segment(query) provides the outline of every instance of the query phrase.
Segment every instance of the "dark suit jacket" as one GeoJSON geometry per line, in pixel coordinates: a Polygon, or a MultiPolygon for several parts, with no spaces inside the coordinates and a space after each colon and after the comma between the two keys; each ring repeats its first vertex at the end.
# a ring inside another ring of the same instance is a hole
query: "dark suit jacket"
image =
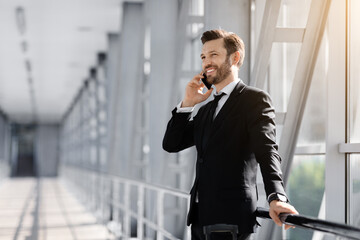
{"type": "Polygon", "coordinates": [[[188,216],[188,225],[192,223],[194,216],[194,205],[196,193],[198,193],[199,221],[203,226],[222,223],[239,225],[239,232],[253,232],[256,225],[255,213],[257,200],[256,178],[258,164],[261,170],[267,195],[274,192],[285,194],[281,173],[280,164],[281,160],[277,150],[277,146],[275,142],[275,113],[269,96],[261,90],[247,86],[240,81],[237,85],[216,117],[211,128],[207,144],[203,148],[204,123],[209,111],[209,103],[200,108],[196,116],[190,121],[190,113],[176,113],[176,109],[173,110],[163,141],[163,148],[169,152],[177,152],[194,145],[197,149],[196,177],[191,192],[190,210],[188,216]]]}

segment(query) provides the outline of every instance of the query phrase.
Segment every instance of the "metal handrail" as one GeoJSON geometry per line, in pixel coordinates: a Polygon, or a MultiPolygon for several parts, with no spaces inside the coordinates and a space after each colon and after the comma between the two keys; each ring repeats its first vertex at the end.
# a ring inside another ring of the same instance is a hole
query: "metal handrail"
{"type": "MultiPolygon", "coordinates": [[[[360,240],[360,228],[358,228],[344,224],[328,221],[318,219],[311,217],[299,215],[291,214],[284,214],[284,213],[279,216],[281,221],[286,224],[294,226],[323,232],[336,235],[336,236],[347,237],[345,238],[360,240]]],[[[268,210],[264,208],[257,208],[256,215],[257,217],[271,219],[270,215],[268,210]]]]}
{"type": "Polygon", "coordinates": [[[130,231],[131,219],[137,220],[137,237],[143,240],[144,232],[144,225],[156,231],[156,240],[168,239],[173,240],[180,240],[164,228],[164,200],[165,196],[170,196],[186,200],[188,207],[189,194],[179,190],[161,186],[127,178],[120,177],[93,171],[93,170],[75,166],[66,165],[62,165],[63,175],[69,181],[76,184],[78,192],[83,194],[81,197],[90,203],[91,207],[97,206],[97,211],[103,211],[102,207],[106,205],[111,206],[112,208],[123,212],[123,218],[122,220],[117,217],[107,224],[110,231],[120,237],[130,238],[130,231]],[[147,218],[144,214],[144,210],[146,201],[145,196],[145,191],[151,191],[155,193],[156,197],[156,217],[154,220],[147,218]],[[137,196],[135,200],[137,204],[137,211],[130,209],[130,202],[135,201],[131,198],[130,189],[137,189],[137,196]],[[115,191],[110,195],[104,192],[103,186],[99,186],[105,181],[112,186],[110,191],[115,191]],[[119,196],[120,185],[124,192],[119,196]],[[99,195],[104,197],[94,196],[99,195]]]}

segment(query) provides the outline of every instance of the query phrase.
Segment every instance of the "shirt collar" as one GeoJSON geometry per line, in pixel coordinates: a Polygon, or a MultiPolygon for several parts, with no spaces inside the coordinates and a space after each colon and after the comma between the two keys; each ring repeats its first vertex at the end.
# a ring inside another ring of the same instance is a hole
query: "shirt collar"
{"type": "Polygon", "coordinates": [[[225,95],[230,95],[232,91],[233,91],[235,87],[241,80],[239,78],[234,81],[225,86],[221,91],[217,93],[214,90],[214,96],[217,96],[223,93],[227,94],[225,95]]]}

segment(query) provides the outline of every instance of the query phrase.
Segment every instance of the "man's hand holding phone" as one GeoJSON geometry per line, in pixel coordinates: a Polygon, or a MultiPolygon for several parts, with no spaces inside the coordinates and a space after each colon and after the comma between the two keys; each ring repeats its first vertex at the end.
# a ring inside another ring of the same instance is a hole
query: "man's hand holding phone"
{"type": "Polygon", "coordinates": [[[210,96],[213,89],[211,88],[203,94],[203,89],[205,85],[205,84],[200,80],[204,78],[203,73],[198,74],[194,76],[194,77],[187,85],[185,90],[185,94],[181,107],[192,107],[199,103],[203,102],[204,101],[210,96]]]}

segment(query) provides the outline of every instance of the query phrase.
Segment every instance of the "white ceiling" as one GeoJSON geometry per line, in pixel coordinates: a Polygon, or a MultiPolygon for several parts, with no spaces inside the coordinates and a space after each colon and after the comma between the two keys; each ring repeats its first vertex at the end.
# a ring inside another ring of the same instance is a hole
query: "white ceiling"
{"type": "Polygon", "coordinates": [[[121,10],[121,0],[0,0],[0,107],[12,120],[23,123],[27,123],[35,121],[42,123],[52,123],[59,122],[82,84],[85,78],[89,76],[89,68],[96,64],[98,52],[107,50],[107,33],[112,32],[118,32],[120,28],[121,10]],[[16,11],[17,7],[23,7],[25,15],[25,31],[22,35],[16,22],[16,11]],[[20,44],[26,40],[29,49],[24,52],[20,44]],[[31,64],[31,72],[27,71],[25,63],[26,58],[31,64]],[[31,97],[31,88],[33,88],[34,98],[31,97]],[[28,83],[30,77],[33,84],[28,83]]]}

